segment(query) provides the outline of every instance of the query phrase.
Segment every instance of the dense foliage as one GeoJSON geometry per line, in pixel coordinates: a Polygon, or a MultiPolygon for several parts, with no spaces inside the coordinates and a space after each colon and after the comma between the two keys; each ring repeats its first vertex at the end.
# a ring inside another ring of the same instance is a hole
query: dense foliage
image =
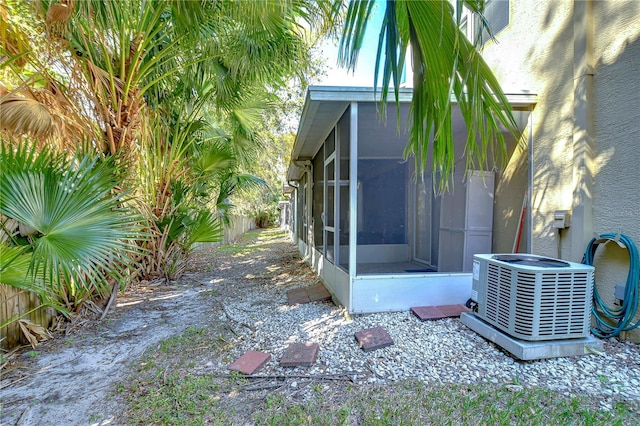
{"type": "Polygon", "coordinates": [[[280,96],[291,86],[303,87],[314,66],[309,53],[310,44],[331,29],[337,15],[331,2],[299,1],[250,1],[123,0],[111,3],[98,0],[43,0],[31,3],[20,0],[0,0],[0,96],[3,176],[0,180],[2,237],[0,255],[3,283],[36,292],[44,303],[53,305],[69,313],[91,297],[104,296],[128,279],[172,279],[180,275],[195,243],[220,241],[236,202],[245,206],[244,212],[257,215],[277,204],[279,178],[268,165],[278,162],[283,169],[284,133],[269,127],[279,115],[291,112],[280,96]],[[245,191],[269,195],[253,206],[237,197],[245,191]]]}
{"type": "MultiPolygon", "coordinates": [[[[179,276],[196,242],[219,241],[234,208],[255,217],[259,226],[273,224],[292,142],[291,111],[299,111],[305,86],[318,67],[309,53],[311,45],[340,26],[346,4],[341,0],[223,0],[81,0],[0,0],[0,124],[3,172],[0,181],[0,267],[3,283],[37,292],[43,301],[70,310],[89,298],[104,295],[130,279],[171,279],[179,276]]],[[[468,165],[486,161],[488,151],[505,147],[499,127],[514,125],[506,100],[491,72],[459,28],[461,6],[480,13],[485,1],[456,1],[456,12],[449,1],[422,1],[387,1],[378,57],[383,97],[397,84],[410,44],[413,48],[414,86],[412,138],[406,150],[421,168],[432,157],[434,173],[448,177],[454,160],[451,120],[451,95],[457,99],[469,130],[467,145],[468,165]]],[[[343,63],[354,65],[375,0],[351,1],[347,7],[342,44],[343,63]]]]}

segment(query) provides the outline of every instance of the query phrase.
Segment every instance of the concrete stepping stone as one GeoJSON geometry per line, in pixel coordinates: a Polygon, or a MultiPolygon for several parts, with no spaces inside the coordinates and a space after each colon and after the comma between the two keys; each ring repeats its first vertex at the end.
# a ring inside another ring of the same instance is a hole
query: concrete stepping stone
{"type": "Polygon", "coordinates": [[[291,290],[287,291],[287,301],[288,305],[294,305],[308,303],[310,302],[310,298],[305,288],[298,288],[291,290]]]}
{"type": "Polygon", "coordinates": [[[368,329],[359,331],[354,335],[362,350],[366,352],[393,345],[394,343],[391,337],[383,327],[375,327],[368,329]]]}
{"type": "Polygon", "coordinates": [[[290,305],[302,304],[306,303],[327,301],[331,300],[331,294],[327,290],[322,283],[318,283],[311,286],[289,290],[287,292],[287,303],[290,305]]]}
{"type": "Polygon", "coordinates": [[[462,312],[469,312],[468,308],[460,304],[455,305],[430,306],[414,307],[411,308],[411,312],[422,321],[429,320],[434,320],[452,317],[459,317],[462,312]]]}
{"type": "Polygon", "coordinates": [[[293,343],[287,347],[280,361],[280,365],[284,367],[309,366],[315,363],[319,347],[318,343],[293,343]]]}
{"type": "Polygon", "coordinates": [[[270,360],[271,356],[270,354],[256,351],[248,351],[231,364],[227,368],[232,371],[237,371],[247,375],[251,375],[260,369],[270,360]]]}
{"type": "Polygon", "coordinates": [[[326,301],[331,300],[331,295],[321,282],[311,286],[307,288],[307,292],[309,296],[311,302],[322,301],[326,301]]]}

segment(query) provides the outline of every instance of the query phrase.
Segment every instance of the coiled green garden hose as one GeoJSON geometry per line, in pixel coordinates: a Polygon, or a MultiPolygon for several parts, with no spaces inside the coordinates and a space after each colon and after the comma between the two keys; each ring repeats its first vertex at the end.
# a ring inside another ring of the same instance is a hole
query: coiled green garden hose
{"type": "Polygon", "coordinates": [[[632,324],[633,319],[638,309],[638,299],[640,280],[640,259],[637,248],[631,238],[623,234],[601,234],[599,238],[592,239],[588,245],[582,263],[593,266],[594,255],[599,245],[611,241],[623,244],[628,250],[630,263],[625,288],[624,299],[620,308],[612,308],[606,305],[600,297],[594,278],[592,312],[594,316],[596,326],[591,328],[593,334],[602,338],[609,338],[618,336],[621,332],[633,330],[640,325],[640,320],[632,324]]]}

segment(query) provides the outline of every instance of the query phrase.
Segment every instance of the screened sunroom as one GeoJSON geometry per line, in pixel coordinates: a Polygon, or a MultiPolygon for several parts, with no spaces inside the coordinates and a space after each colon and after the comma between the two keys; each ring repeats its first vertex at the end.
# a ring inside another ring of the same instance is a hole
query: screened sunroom
{"type": "MultiPolygon", "coordinates": [[[[440,196],[434,194],[430,171],[417,179],[413,158],[404,159],[403,152],[407,141],[406,124],[410,108],[411,90],[400,90],[400,124],[394,103],[389,104],[387,117],[380,120],[374,90],[369,88],[327,87],[309,87],[288,172],[289,184],[295,188],[292,234],[301,254],[316,271],[336,301],[353,313],[359,313],[407,309],[411,307],[465,303],[471,292],[472,254],[491,252],[494,216],[494,175],[491,170],[464,173],[464,159],[460,160],[460,171],[455,173],[454,190],[440,196]]],[[[454,133],[461,152],[466,136],[466,130],[459,112],[454,110],[454,133]]],[[[528,108],[531,96],[526,95],[512,96],[519,107],[528,108]]]]}

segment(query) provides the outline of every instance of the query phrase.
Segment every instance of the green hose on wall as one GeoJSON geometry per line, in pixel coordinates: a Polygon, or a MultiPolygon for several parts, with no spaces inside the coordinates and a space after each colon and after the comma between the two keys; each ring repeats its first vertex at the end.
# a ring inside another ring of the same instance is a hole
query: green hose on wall
{"type": "Polygon", "coordinates": [[[612,241],[625,246],[629,253],[630,264],[626,282],[623,302],[621,308],[612,308],[606,305],[600,297],[594,280],[592,312],[594,316],[596,326],[591,328],[592,333],[601,338],[609,338],[618,336],[621,332],[633,330],[640,325],[640,320],[634,323],[632,321],[638,309],[638,299],[640,280],[640,260],[637,247],[629,237],[623,234],[602,234],[597,238],[592,239],[588,245],[582,263],[593,266],[594,256],[599,245],[612,241]]]}

